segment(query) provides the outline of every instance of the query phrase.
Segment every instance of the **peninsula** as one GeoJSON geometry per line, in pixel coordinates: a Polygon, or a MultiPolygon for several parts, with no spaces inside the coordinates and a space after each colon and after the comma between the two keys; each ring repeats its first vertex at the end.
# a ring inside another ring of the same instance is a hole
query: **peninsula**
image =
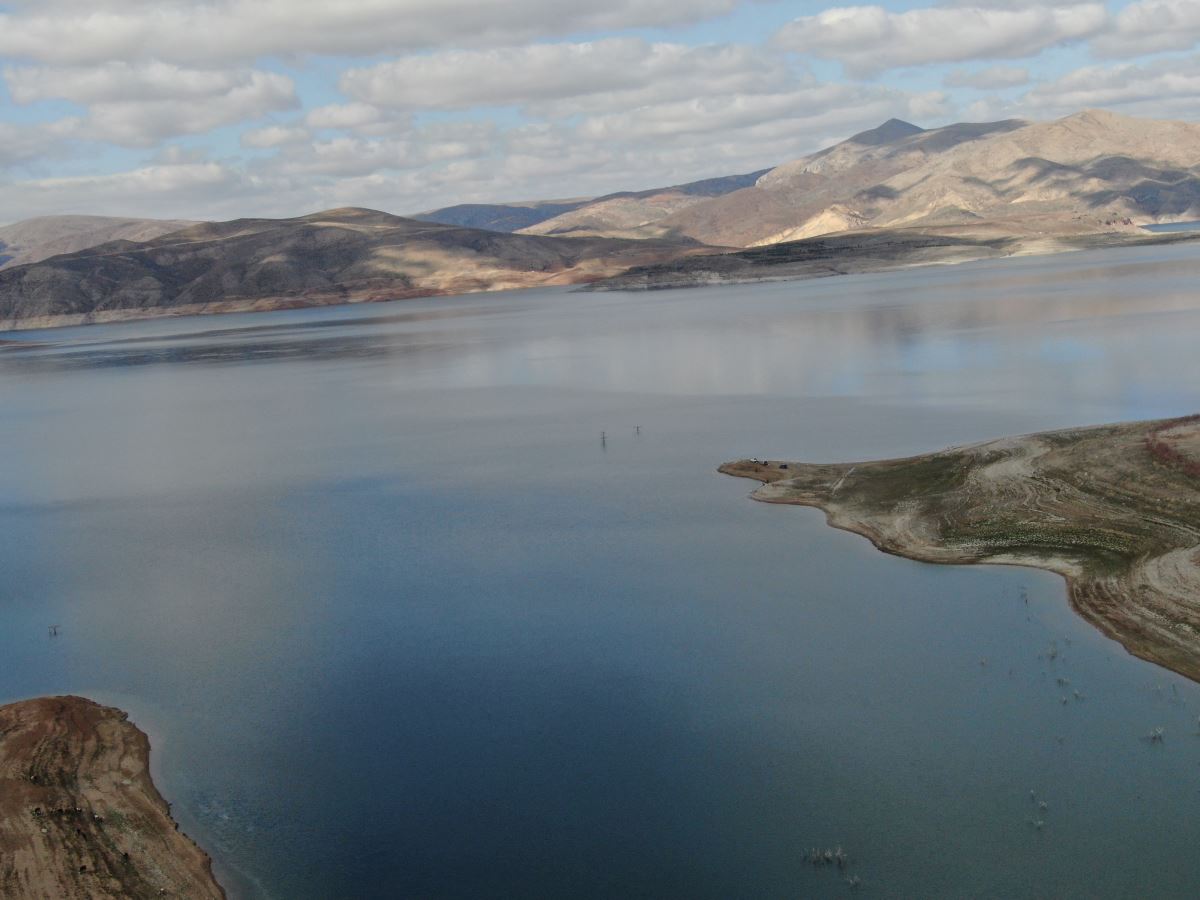
{"type": "Polygon", "coordinates": [[[1133,654],[1200,682],[1200,415],[1183,418],[1064,430],[985,442],[909,458],[837,464],[742,460],[721,465],[720,472],[764,482],[751,496],[765,502],[814,506],[825,511],[829,525],[864,535],[881,550],[917,560],[948,564],[993,563],[1032,566],[1065,576],[1071,604],[1078,613],[1133,654]]]}
{"type": "Polygon", "coordinates": [[[226,895],[211,873],[211,860],[172,820],[168,806],[151,781],[149,770],[149,740],[121,711],[82,698],[66,696],[41,698],[0,706],[0,895],[7,898],[139,898],[178,897],[223,899],[226,895]]]}

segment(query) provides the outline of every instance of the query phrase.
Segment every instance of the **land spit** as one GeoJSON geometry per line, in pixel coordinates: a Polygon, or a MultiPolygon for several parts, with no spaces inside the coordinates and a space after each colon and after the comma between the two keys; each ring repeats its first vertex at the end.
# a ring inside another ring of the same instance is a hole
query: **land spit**
{"type": "Polygon", "coordinates": [[[1093,233],[1073,232],[1065,223],[1053,222],[984,222],[971,225],[868,229],[843,232],[724,253],[698,252],[650,264],[633,266],[620,274],[590,282],[576,290],[593,292],[663,290],[716,285],[751,284],[892,271],[921,266],[945,265],[1022,256],[1038,256],[1077,251],[1186,243],[1200,240],[1200,231],[1152,233],[1134,230],[1093,233]]]}
{"type": "Polygon", "coordinates": [[[41,698],[0,706],[0,896],[7,898],[225,898],[225,894],[212,875],[210,858],[171,819],[169,807],[149,778],[149,740],[122,712],[76,696],[41,698]]]}
{"type": "Polygon", "coordinates": [[[751,496],[765,502],[814,506],[824,510],[830,525],[865,536],[883,551],[926,562],[950,564],[991,563],[1032,566],[1064,575],[1072,607],[1082,616],[1133,654],[1200,682],[1200,415],[1185,418],[1072,429],[990,441],[909,458],[835,465],[746,459],[721,465],[720,472],[764,482],[751,496]]]}

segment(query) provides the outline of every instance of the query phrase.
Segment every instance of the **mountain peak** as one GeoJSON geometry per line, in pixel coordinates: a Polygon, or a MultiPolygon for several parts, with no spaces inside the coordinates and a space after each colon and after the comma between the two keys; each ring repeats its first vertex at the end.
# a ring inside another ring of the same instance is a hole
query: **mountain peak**
{"type": "Polygon", "coordinates": [[[925,129],[896,118],[891,118],[875,128],[857,134],[848,139],[848,142],[869,146],[875,146],[890,143],[917,134],[922,133],[925,129]]]}
{"type": "Polygon", "coordinates": [[[299,218],[314,220],[352,220],[390,218],[397,218],[391,214],[378,210],[361,207],[339,207],[309,214],[299,218]]]}
{"type": "Polygon", "coordinates": [[[1088,108],[1060,119],[1061,122],[1081,122],[1103,124],[1110,124],[1118,122],[1128,122],[1133,121],[1131,117],[1119,114],[1106,109],[1094,108],[1088,108]]]}

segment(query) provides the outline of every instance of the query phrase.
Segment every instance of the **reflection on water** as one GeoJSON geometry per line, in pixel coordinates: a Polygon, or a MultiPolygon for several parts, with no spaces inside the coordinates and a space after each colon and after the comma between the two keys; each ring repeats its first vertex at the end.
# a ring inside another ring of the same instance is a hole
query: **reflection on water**
{"type": "Polygon", "coordinates": [[[1147,231],[1156,232],[1168,232],[1191,231],[1200,229],[1200,221],[1190,221],[1186,222],[1181,222],[1149,225],[1143,226],[1147,231]]]}
{"type": "Polygon", "coordinates": [[[1196,410],[1199,253],[1170,246],[765,286],[642,295],[583,295],[556,291],[21,333],[0,351],[0,697],[76,691],[125,706],[154,735],[157,776],[188,829],[216,854],[240,893],[284,897],[498,896],[826,896],[844,892],[839,873],[803,862],[809,847],[843,844],[871,896],[1190,896],[1197,892],[1200,690],[1129,656],[1072,616],[1056,577],[1018,569],[928,567],[878,554],[859,538],[826,528],[819,512],[748,503],[746,483],[713,474],[719,461],[745,455],[838,459],[902,454],[1006,433],[1196,410]],[[1169,737],[1161,747],[1139,739],[1161,725],[1169,737]],[[63,623],[60,639],[45,639],[48,621],[63,623]]]}

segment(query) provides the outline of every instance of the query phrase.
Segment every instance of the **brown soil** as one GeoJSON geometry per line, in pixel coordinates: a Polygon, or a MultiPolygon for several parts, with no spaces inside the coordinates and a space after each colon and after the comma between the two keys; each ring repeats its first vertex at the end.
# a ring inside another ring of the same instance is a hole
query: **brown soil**
{"type": "Polygon", "coordinates": [[[210,857],[178,829],[149,775],[149,741],[127,718],[125,713],[78,697],[47,697],[0,706],[0,897],[70,900],[77,898],[225,898],[212,874],[210,857]]]}
{"type": "Polygon", "coordinates": [[[1060,573],[1067,579],[1070,600],[1076,611],[1132,653],[1200,682],[1200,481],[1188,463],[1161,459],[1152,452],[1153,437],[1166,434],[1174,445],[1190,453],[1200,440],[1200,422],[1191,418],[1067,430],[987,442],[906,459],[829,465],[745,460],[724,464],[719,471],[764,482],[751,496],[759,501],[814,506],[825,510],[830,525],[864,535],[883,551],[936,564],[995,563],[1032,566],[1060,573]]]}

